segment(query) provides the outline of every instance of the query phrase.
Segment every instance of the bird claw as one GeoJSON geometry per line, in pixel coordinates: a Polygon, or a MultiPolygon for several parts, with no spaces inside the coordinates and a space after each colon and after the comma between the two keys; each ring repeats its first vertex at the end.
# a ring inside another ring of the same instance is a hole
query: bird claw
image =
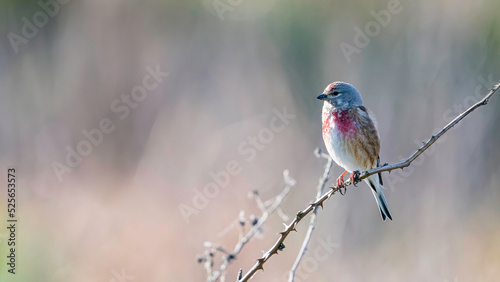
{"type": "Polygon", "coordinates": [[[339,192],[342,196],[345,195],[347,190],[346,187],[338,187],[338,190],[339,192]]]}
{"type": "Polygon", "coordinates": [[[347,172],[346,170],[345,172],[340,175],[337,179],[336,182],[337,186],[337,189],[341,195],[345,195],[346,191],[346,189],[344,185],[344,181],[343,178],[347,172]]]}
{"type": "Polygon", "coordinates": [[[356,187],[356,185],[359,181],[360,171],[357,170],[353,171],[350,175],[350,179],[352,184],[356,187]]]}

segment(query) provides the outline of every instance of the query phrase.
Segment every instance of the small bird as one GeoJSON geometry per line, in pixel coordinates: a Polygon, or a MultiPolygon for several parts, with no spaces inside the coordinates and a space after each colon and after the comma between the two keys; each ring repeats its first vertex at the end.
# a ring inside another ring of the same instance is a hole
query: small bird
{"type": "MultiPolygon", "coordinates": [[[[323,92],[323,93],[316,98],[324,101],[322,112],[322,129],[323,137],[327,150],[334,161],[346,171],[337,178],[337,185],[344,183],[343,178],[349,171],[352,182],[359,171],[366,171],[379,165],[379,159],[380,143],[378,133],[375,125],[367,110],[363,105],[363,102],[360,94],[355,87],[348,83],[344,82],[333,82],[328,85],[323,92]]],[[[380,173],[376,175],[372,175],[365,180],[371,188],[380,210],[381,215],[383,220],[392,219],[386,200],[382,191],[382,178],[380,173]]]]}

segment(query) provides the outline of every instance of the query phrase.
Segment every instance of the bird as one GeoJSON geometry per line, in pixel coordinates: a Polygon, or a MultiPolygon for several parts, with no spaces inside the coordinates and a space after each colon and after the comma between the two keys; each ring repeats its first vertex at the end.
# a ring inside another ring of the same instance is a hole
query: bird
{"type": "MultiPolygon", "coordinates": [[[[375,124],[363,102],[361,95],[354,86],[345,82],[337,81],[327,85],[322,94],[316,97],[318,99],[324,101],[322,111],[322,133],[325,145],[329,154],[334,161],[345,170],[337,179],[337,187],[344,183],[343,177],[349,172],[352,183],[360,171],[366,171],[380,165],[380,160],[379,156],[380,148],[380,142],[378,132],[375,124]]],[[[371,189],[379,207],[383,222],[387,219],[392,220],[392,216],[389,210],[382,188],[383,183],[381,173],[366,177],[365,181],[371,189]]]]}

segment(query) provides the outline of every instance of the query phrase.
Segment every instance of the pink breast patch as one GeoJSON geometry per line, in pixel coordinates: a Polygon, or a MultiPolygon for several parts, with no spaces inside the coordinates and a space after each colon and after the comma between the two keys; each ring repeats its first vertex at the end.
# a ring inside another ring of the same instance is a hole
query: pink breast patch
{"type": "Polygon", "coordinates": [[[352,137],[357,131],[357,124],[350,110],[345,110],[343,111],[337,112],[333,112],[332,114],[335,128],[342,134],[346,136],[352,137]]]}
{"type": "Polygon", "coordinates": [[[331,132],[332,128],[330,125],[330,118],[328,114],[329,113],[323,113],[322,122],[322,131],[324,136],[326,136],[331,132]]]}

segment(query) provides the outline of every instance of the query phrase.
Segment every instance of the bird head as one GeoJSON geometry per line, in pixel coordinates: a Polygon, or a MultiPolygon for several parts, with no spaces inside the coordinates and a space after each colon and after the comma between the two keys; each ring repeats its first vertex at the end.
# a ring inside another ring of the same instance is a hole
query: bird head
{"type": "Polygon", "coordinates": [[[317,99],[325,101],[325,103],[328,103],[333,106],[334,109],[339,110],[348,109],[364,105],[360,94],[355,87],[348,83],[344,82],[333,82],[328,85],[325,89],[322,94],[317,97],[317,99]]]}

